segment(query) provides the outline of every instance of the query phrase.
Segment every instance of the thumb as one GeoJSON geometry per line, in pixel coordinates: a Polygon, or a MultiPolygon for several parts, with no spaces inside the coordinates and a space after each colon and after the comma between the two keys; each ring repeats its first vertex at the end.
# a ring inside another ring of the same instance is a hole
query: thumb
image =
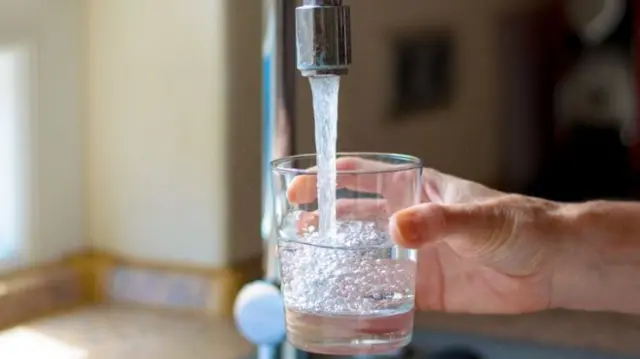
{"type": "Polygon", "coordinates": [[[511,221],[507,211],[499,210],[493,203],[477,204],[446,204],[426,203],[408,208],[395,213],[391,218],[390,231],[397,244],[410,248],[417,248],[446,239],[452,236],[464,236],[465,241],[481,241],[485,244],[499,238],[507,238],[509,225],[511,221]]]}

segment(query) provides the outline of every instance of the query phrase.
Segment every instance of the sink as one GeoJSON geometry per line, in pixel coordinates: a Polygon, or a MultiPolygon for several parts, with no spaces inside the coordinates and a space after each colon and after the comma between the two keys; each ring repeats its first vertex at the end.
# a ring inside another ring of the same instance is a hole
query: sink
{"type": "MultiPolygon", "coordinates": [[[[418,350],[432,354],[428,358],[439,358],[446,359],[440,355],[452,352],[454,348],[465,349],[474,354],[479,358],[492,359],[591,359],[630,359],[632,356],[624,356],[616,354],[584,349],[571,348],[567,347],[548,346],[531,342],[508,340],[474,335],[421,331],[414,334],[413,346],[418,350]]],[[[451,359],[456,359],[455,355],[445,357],[451,359]]],[[[468,358],[460,353],[459,358],[468,358]]]]}
{"type": "MultiPolygon", "coordinates": [[[[475,335],[426,331],[419,331],[414,334],[414,339],[411,345],[402,353],[386,356],[363,356],[349,357],[314,355],[308,355],[304,354],[294,359],[331,359],[391,359],[395,358],[416,359],[548,359],[630,359],[635,357],[584,349],[544,345],[530,342],[509,340],[475,335]]],[[[255,354],[251,359],[256,358],[255,354]]]]}

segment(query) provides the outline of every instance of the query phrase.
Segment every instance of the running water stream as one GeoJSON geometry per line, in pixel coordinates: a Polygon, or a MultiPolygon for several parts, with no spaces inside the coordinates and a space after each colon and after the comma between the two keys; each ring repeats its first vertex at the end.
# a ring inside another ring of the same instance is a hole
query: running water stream
{"type": "Polygon", "coordinates": [[[315,138],[317,158],[317,179],[319,226],[319,236],[328,242],[336,239],[336,188],[337,184],[336,165],[337,132],[338,120],[338,99],[340,80],[340,76],[309,77],[312,92],[315,127],[315,138]]]}

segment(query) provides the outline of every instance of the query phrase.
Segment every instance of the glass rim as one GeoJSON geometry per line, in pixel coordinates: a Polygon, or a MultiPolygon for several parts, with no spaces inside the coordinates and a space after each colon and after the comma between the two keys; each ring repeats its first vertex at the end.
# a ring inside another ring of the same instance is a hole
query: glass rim
{"type": "MultiPolygon", "coordinates": [[[[341,170],[336,171],[336,175],[355,175],[378,174],[391,173],[417,169],[421,169],[423,166],[422,161],[417,157],[411,155],[395,153],[375,152],[337,152],[336,158],[347,157],[353,157],[365,159],[374,159],[375,157],[395,159],[405,163],[393,164],[392,168],[371,169],[341,170]]],[[[282,167],[283,164],[294,161],[299,159],[316,158],[316,153],[308,153],[284,157],[271,161],[271,167],[272,171],[282,174],[309,175],[317,175],[317,169],[309,168],[288,168],[282,167]]]]}

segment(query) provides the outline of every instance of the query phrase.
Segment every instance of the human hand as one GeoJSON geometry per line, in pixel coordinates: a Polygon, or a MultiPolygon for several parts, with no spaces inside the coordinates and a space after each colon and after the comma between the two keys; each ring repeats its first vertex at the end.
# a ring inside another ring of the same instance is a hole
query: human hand
{"type": "MultiPolygon", "coordinates": [[[[424,169],[422,176],[422,204],[405,209],[393,208],[392,204],[374,200],[368,212],[385,211],[392,213],[389,229],[396,242],[402,246],[419,249],[416,295],[416,304],[419,309],[453,312],[484,313],[521,313],[546,309],[554,305],[554,279],[555,267],[563,258],[567,232],[561,204],[534,198],[503,193],[472,182],[441,173],[431,169],[424,169]]],[[[296,203],[308,203],[314,201],[316,196],[315,176],[299,176],[291,184],[288,190],[289,200],[296,203]]],[[[339,158],[336,164],[338,170],[368,170],[390,165],[356,158],[339,158]]],[[[388,178],[379,190],[381,196],[409,184],[405,177],[388,178]]],[[[372,189],[356,187],[367,184],[348,180],[348,176],[338,177],[338,187],[368,192],[372,189]]],[[[342,201],[343,206],[349,206],[350,201],[342,201]]],[[[341,207],[338,202],[338,213],[341,207]]]]}

